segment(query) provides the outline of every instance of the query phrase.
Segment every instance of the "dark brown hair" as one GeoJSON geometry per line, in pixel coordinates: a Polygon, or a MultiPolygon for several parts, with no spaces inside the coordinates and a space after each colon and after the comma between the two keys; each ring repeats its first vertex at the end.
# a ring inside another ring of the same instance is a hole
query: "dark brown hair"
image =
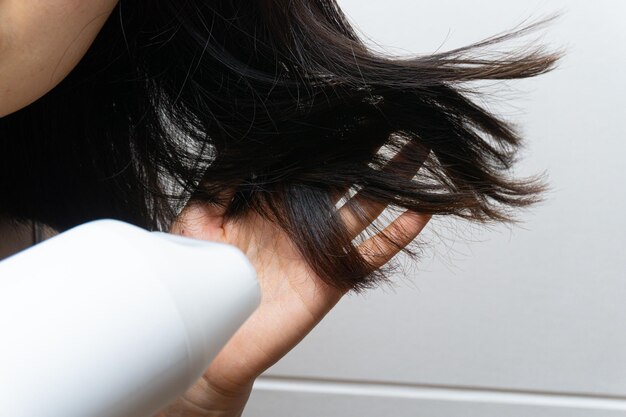
{"type": "MultiPolygon", "coordinates": [[[[55,90],[24,110],[0,119],[1,191],[0,214],[39,220],[61,230],[94,218],[113,217],[153,229],[166,227],[187,198],[221,205],[224,189],[235,188],[234,198],[228,204],[227,217],[234,219],[255,210],[287,232],[316,273],[327,282],[341,288],[365,288],[386,277],[385,272],[372,267],[355,248],[343,221],[336,214],[336,197],[355,187],[364,200],[397,208],[438,215],[452,215],[479,222],[512,220],[512,210],[537,202],[544,185],[539,178],[511,178],[509,174],[522,141],[510,124],[478,105],[469,83],[480,80],[509,80],[539,75],[553,69],[558,54],[545,52],[540,46],[506,53],[493,51],[500,43],[537,29],[544,21],[455,50],[404,58],[387,57],[370,51],[357,36],[334,0],[156,0],[121,2],[78,67],[55,90]],[[402,149],[403,159],[389,165],[389,156],[402,149]]],[[[353,200],[347,203],[358,216],[362,208],[353,200]]]]}

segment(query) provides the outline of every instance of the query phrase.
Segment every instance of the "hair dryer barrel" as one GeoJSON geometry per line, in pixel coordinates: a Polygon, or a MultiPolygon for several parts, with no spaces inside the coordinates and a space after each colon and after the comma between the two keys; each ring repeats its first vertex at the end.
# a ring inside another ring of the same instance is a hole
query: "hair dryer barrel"
{"type": "Polygon", "coordinates": [[[233,246],[150,232],[118,221],[104,220],[82,225],[12,257],[0,263],[0,327],[3,338],[0,348],[0,409],[3,415],[21,417],[150,417],[181,395],[199,378],[222,347],[259,304],[260,293],[254,269],[245,256],[233,246]]]}

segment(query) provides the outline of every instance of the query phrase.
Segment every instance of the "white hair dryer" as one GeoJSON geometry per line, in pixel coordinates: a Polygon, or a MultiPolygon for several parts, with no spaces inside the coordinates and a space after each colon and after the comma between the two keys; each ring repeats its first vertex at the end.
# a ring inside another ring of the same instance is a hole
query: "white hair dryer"
{"type": "Polygon", "coordinates": [[[200,378],[218,352],[258,305],[260,293],[254,269],[243,253],[233,246],[150,232],[118,221],[101,220],[82,225],[0,262],[0,414],[13,417],[152,417],[182,394],[200,378]]]}

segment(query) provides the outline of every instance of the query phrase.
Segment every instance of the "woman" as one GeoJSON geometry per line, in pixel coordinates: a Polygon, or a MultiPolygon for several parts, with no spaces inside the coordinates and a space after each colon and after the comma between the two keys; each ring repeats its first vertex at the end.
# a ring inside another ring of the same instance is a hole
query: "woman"
{"type": "Polygon", "coordinates": [[[105,0],[4,0],[0,6],[0,218],[18,225],[33,222],[61,230],[95,218],[112,217],[152,229],[169,229],[174,233],[235,244],[247,254],[257,269],[263,292],[263,303],[218,356],[201,380],[161,416],[240,416],[256,377],[294,347],[348,291],[369,288],[387,277],[391,258],[402,250],[412,255],[411,244],[433,214],[453,215],[480,222],[513,220],[511,210],[537,202],[544,186],[538,178],[513,179],[508,176],[521,140],[510,126],[469,99],[468,81],[524,78],[544,73],[554,66],[557,56],[537,50],[495,55],[487,47],[537,28],[532,26],[458,50],[407,59],[379,57],[363,46],[333,0],[201,1],[154,0],[150,2],[105,0]],[[386,207],[405,211],[385,227],[375,221],[386,207]]]}

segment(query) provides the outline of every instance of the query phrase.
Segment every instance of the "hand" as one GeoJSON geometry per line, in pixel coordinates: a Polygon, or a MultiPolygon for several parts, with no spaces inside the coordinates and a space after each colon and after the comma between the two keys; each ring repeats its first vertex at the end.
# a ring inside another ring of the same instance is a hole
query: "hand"
{"type": "MultiPolygon", "coordinates": [[[[293,348],[312,330],[343,296],[344,292],[326,284],[310,269],[286,234],[275,225],[256,214],[250,214],[246,219],[225,223],[222,209],[204,203],[194,203],[185,208],[173,226],[171,232],[191,237],[232,244],[242,250],[256,268],[263,298],[259,307],[230,340],[197,383],[173,404],[161,412],[157,417],[239,417],[242,413],[256,378],[293,348]]],[[[411,242],[428,222],[430,216],[405,211],[384,231],[394,236],[401,247],[411,242]]],[[[373,264],[381,266],[390,260],[398,251],[398,247],[375,235],[358,247],[373,264]]],[[[358,221],[344,209],[339,210],[347,225],[356,232],[362,230],[382,212],[384,206],[370,204],[364,205],[370,217],[368,221],[358,221]]]]}

